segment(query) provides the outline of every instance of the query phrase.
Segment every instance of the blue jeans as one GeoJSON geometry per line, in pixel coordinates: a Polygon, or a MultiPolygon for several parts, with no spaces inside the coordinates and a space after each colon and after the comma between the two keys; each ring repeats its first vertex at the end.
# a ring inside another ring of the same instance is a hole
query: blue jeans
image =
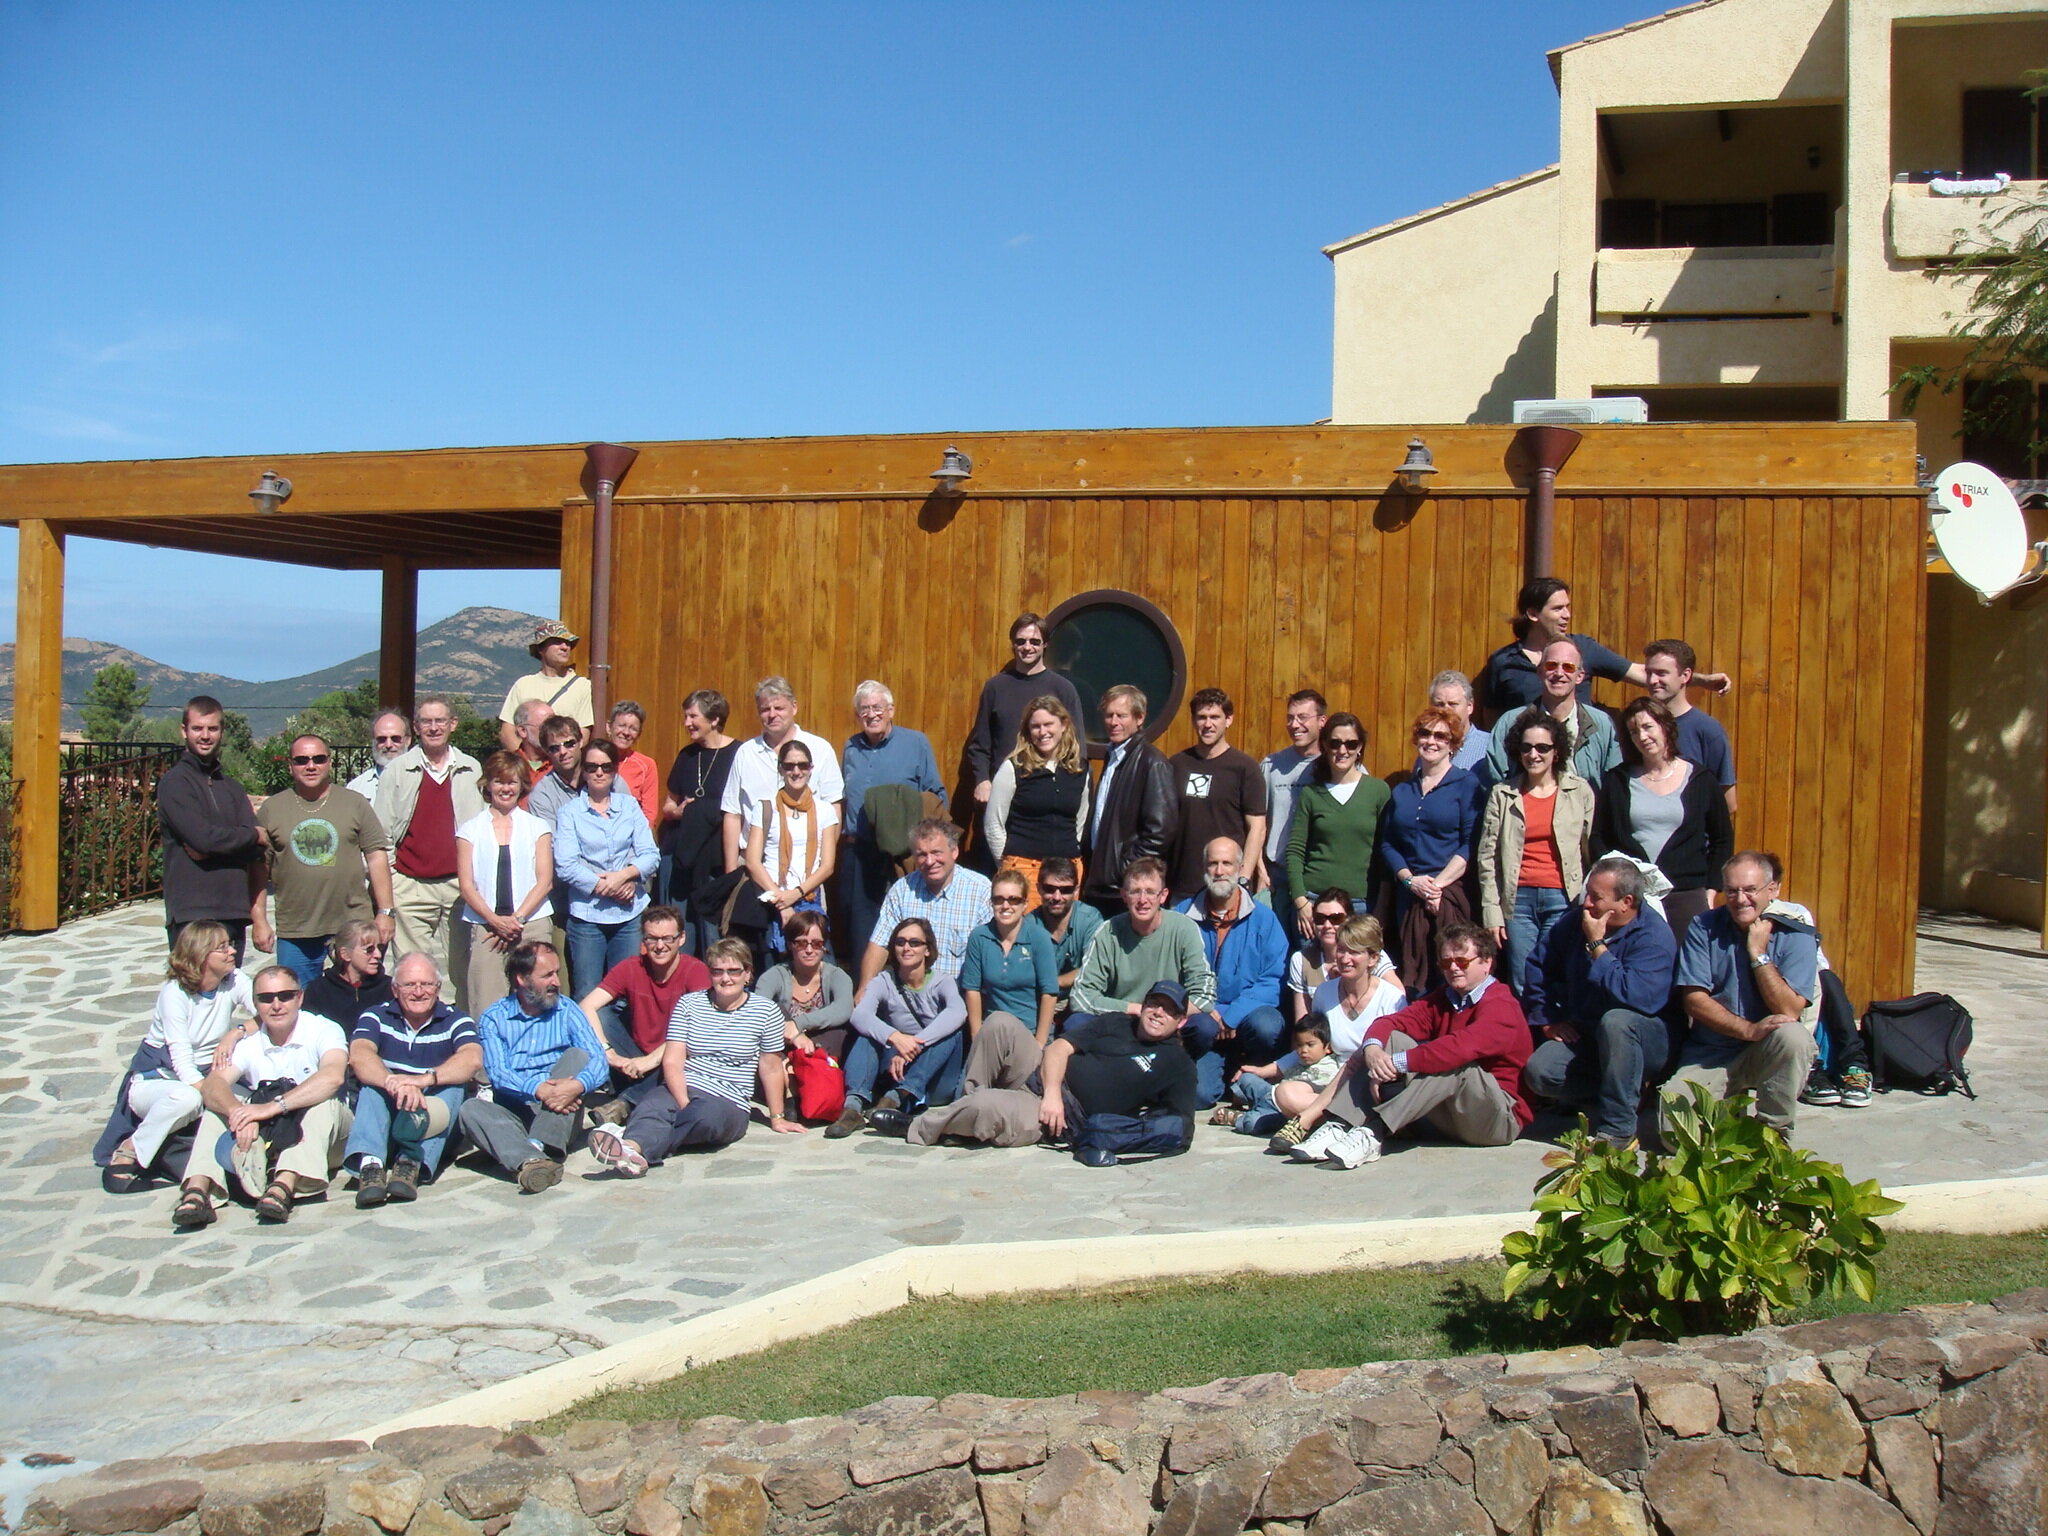
{"type": "Polygon", "coordinates": [[[1524,971],[1533,958],[1539,954],[1542,936],[1556,919],[1568,909],[1569,901],[1561,889],[1522,886],[1517,888],[1514,903],[1506,924],[1507,933],[1504,969],[1496,971],[1496,977],[1504,980],[1518,997],[1526,995],[1524,971]]]}
{"type": "Polygon", "coordinates": [[[1278,1081],[1249,1075],[1238,1078],[1230,1087],[1230,1095],[1241,1107],[1241,1112],[1232,1129],[1240,1133],[1250,1135],[1271,1135],[1281,1127],[1287,1117],[1274,1104],[1274,1091],[1278,1081]]]}
{"type": "Polygon", "coordinates": [[[1537,1046],[1525,1068],[1524,1081],[1530,1091],[1588,1111],[1593,1134],[1617,1140],[1635,1139],[1643,1088],[1660,1080],[1671,1059],[1671,1030],[1662,1019],[1618,1007],[1603,1014],[1596,1023],[1579,1025],[1580,1035],[1576,1042],[1545,1040],[1537,1046]]]}
{"type": "Polygon", "coordinates": [[[1191,1016],[1181,1031],[1182,1043],[1196,1064],[1198,1105],[1206,1107],[1223,1099],[1227,1070],[1231,1065],[1267,1064],[1279,1057],[1286,1022],[1276,1008],[1262,1006],[1244,1017],[1236,1029],[1235,1039],[1218,1044],[1219,1024],[1207,1013],[1191,1016]]]}
{"type": "Polygon", "coordinates": [[[331,936],[292,938],[279,934],[276,939],[276,962],[292,970],[303,988],[319,977],[324,967],[331,936]]]}
{"type": "Polygon", "coordinates": [[[638,915],[613,923],[600,923],[570,915],[565,926],[571,989],[575,997],[581,997],[597,987],[606,973],[614,966],[638,955],[641,941],[641,920],[638,915]]]}
{"type": "MultiPolygon", "coordinates": [[[[626,1010],[622,1001],[616,999],[600,1010],[600,1017],[594,1021],[606,1046],[622,1056],[637,1057],[645,1054],[627,1027],[626,1010]]],[[[659,1068],[638,1079],[627,1077],[614,1068],[611,1081],[612,1090],[628,1104],[636,1106],[664,1083],[664,1074],[659,1068]]]]}
{"type": "Polygon", "coordinates": [[[905,1070],[899,1083],[886,1070],[899,1054],[892,1047],[885,1050],[864,1034],[856,1034],[844,1065],[849,1100],[870,1106],[883,1094],[894,1090],[900,1101],[929,1105],[949,1102],[958,1095],[965,1059],[965,1033],[964,1029],[924,1048],[905,1070]]]}
{"type": "Polygon", "coordinates": [[[453,1084],[435,1090],[431,1096],[440,1099],[449,1110],[451,1131],[423,1141],[415,1148],[392,1144],[393,1104],[383,1089],[361,1085],[354,1108],[354,1121],[344,1154],[344,1165],[353,1171],[359,1169],[361,1159],[366,1156],[386,1162],[395,1156],[415,1156],[430,1179],[438,1170],[456,1119],[470,1090],[467,1084],[453,1084]]]}

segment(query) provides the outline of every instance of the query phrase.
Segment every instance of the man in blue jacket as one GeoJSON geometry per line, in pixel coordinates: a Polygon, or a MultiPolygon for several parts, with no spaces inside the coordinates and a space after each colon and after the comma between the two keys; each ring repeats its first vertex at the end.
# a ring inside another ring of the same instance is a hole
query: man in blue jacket
{"type": "Polygon", "coordinates": [[[1194,919],[1201,931],[1205,956],[1216,977],[1216,1001],[1210,1010],[1191,1012],[1182,1031],[1183,1043],[1195,1061],[1199,1105],[1211,1105],[1223,1097],[1227,1057],[1233,1065],[1265,1065],[1281,1055],[1285,1023],[1279,1007],[1289,950],[1286,932],[1271,909],[1253,900],[1238,877],[1244,850],[1230,837],[1212,839],[1204,849],[1205,889],[1176,908],[1194,919]]]}
{"type": "Polygon", "coordinates": [[[1581,897],[1552,924],[1528,973],[1525,1009],[1540,1041],[1523,1072],[1526,1091],[1588,1111],[1594,1135],[1620,1146],[1636,1139],[1642,1088],[1661,1079],[1673,1058],[1673,1031],[1662,1016],[1670,1002],[1677,959],[1676,941],[1661,914],[1643,907],[1643,870],[1630,859],[1611,855],[1594,864],[1581,897]]]}

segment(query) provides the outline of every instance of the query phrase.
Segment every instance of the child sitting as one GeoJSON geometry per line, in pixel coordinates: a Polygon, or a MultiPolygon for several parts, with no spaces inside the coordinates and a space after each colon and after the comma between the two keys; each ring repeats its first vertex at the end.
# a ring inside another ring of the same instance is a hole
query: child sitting
{"type": "Polygon", "coordinates": [[[1210,1123],[1230,1125],[1246,1135],[1271,1135],[1289,1118],[1300,1113],[1334,1077],[1342,1062],[1333,1051],[1329,1025],[1320,1013],[1297,1022],[1290,1031],[1292,1051],[1269,1065],[1245,1066],[1239,1070],[1228,1092],[1235,1103],[1219,1106],[1210,1123]]]}

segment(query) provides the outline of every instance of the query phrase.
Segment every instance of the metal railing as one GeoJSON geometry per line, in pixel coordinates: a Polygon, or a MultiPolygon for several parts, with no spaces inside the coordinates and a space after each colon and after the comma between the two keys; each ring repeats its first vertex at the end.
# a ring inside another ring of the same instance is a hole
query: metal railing
{"type": "Polygon", "coordinates": [[[163,884],[161,839],[154,799],[157,780],[183,750],[176,744],[142,743],[67,743],[59,783],[59,922],[156,894],[163,884]]]}
{"type": "Polygon", "coordinates": [[[22,783],[11,778],[0,781],[0,933],[16,929],[16,903],[19,875],[19,849],[18,820],[22,783]]]}

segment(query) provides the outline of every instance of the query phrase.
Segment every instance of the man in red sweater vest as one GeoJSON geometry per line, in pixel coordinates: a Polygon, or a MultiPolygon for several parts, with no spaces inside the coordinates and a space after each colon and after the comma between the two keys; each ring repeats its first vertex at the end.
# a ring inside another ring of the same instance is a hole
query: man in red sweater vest
{"type": "Polygon", "coordinates": [[[1362,1044],[1301,1119],[1315,1130],[1288,1154],[1303,1163],[1326,1159],[1347,1170],[1380,1158],[1384,1140],[1419,1120],[1469,1145],[1493,1146],[1511,1143],[1533,1116],[1521,1093],[1521,1072],[1532,1051],[1532,1036],[1519,1003],[1491,972],[1499,950],[1491,933],[1472,924],[1448,925],[1439,937],[1439,962],[1448,984],[1401,1010],[1372,1023],[1362,1044]]]}

